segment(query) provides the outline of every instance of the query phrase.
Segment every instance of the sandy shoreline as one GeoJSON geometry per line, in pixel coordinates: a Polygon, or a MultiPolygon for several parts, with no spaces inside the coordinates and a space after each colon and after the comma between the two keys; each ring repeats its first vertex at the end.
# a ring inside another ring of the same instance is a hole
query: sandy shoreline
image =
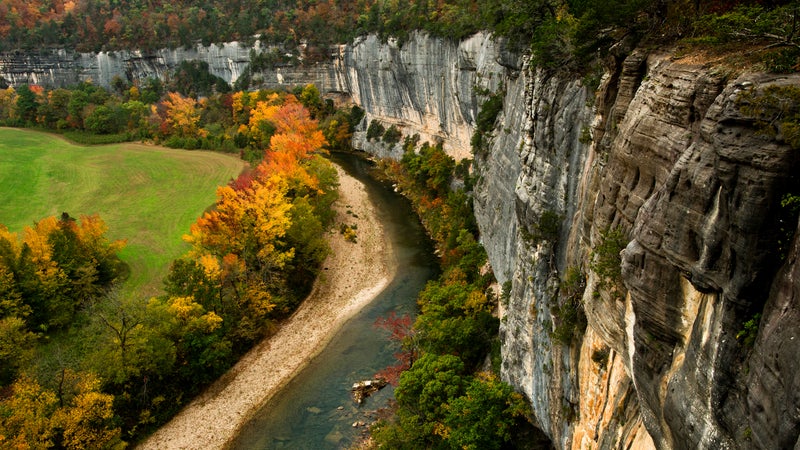
{"type": "Polygon", "coordinates": [[[332,253],[324,263],[325,268],[309,296],[273,336],[258,345],[241,359],[230,371],[138,447],[142,449],[221,449],[235,437],[236,433],[259,408],[274,395],[319,353],[346,321],[358,312],[386,287],[397,269],[390,242],[362,183],[348,175],[337,166],[340,179],[340,197],[335,206],[337,213],[336,223],[357,224],[357,243],[347,242],[338,231],[338,227],[328,235],[332,253]]]}

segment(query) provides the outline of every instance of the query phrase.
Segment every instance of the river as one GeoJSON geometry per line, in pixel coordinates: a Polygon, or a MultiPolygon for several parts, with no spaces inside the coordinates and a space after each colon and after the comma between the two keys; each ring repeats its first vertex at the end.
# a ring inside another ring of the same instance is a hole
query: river
{"type": "Polygon", "coordinates": [[[370,163],[350,154],[333,154],[330,158],[365,185],[397,253],[398,268],[396,277],[367,307],[346,323],[324,350],[279,393],[266,403],[235,439],[230,448],[246,450],[265,449],[344,449],[356,442],[360,434],[366,431],[365,427],[352,425],[359,422],[369,423],[373,419],[374,411],[386,405],[392,394],[391,386],[368,398],[359,407],[352,399],[350,389],[355,382],[371,378],[373,374],[395,362],[393,355],[399,348],[387,340],[388,333],[373,326],[377,318],[387,316],[392,312],[415,315],[416,310],[415,299],[427,281],[437,275],[438,266],[433,253],[433,247],[406,199],[392,191],[390,187],[373,179],[369,174],[370,163]]]}

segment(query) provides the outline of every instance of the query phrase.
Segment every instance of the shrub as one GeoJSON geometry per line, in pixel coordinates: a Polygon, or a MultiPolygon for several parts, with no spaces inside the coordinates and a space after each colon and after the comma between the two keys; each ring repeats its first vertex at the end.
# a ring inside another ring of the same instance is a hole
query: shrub
{"type": "Polygon", "coordinates": [[[474,154],[485,154],[488,150],[488,146],[487,135],[494,129],[494,125],[499,114],[502,110],[504,102],[504,92],[497,92],[497,93],[489,95],[482,105],[476,119],[476,127],[470,143],[474,154]]]}
{"type": "Polygon", "coordinates": [[[104,134],[99,135],[83,131],[74,130],[64,132],[63,136],[71,141],[84,145],[103,145],[131,141],[135,137],[127,133],[104,134]]]}
{"type": "Polygon", "coordinates": [[[800,70],[800,49],[795,47],[786,48],[767,52],[761,57],[768,71],[778,73],[791,73],[800,70]]]}
{"type": "Polygon", "coordinates": [[[512,280],[508,280],[503,283],[501,293],[501,301],[503,305],[507,305],[510,300],[511,295],[512,291],[512,280]]]}
{"type": "Polygon", "coordinates": [[[364,117],[365,113],[364,109],[361,108],[356,105],[353,105],[350,111],[349,116],[349,123],[351,127],[351,131],[353,131],[354,127],[358,125],[364,117]]]}
{"type": "Polygon", "coordinates": [[[567,269],[566,274],[564,278],[559,285],[559,297],[562,303],[551,309],[553,315],[556,322],[556,326],[551,333],[551,337],[558,342],[567,345],[571,343],[573,338],[581,334],[587,325],[586,319],[581,300],[582,295],[585,288],[585,279],[584,275],[578,267],[572,266],[567,269]]]}
{"type": "Polygon", "coordinates": [[[550,336],[557,342],[564,345],[569,345],[573,339],[583,333],[587,324],[585,315],[581,304],[569,301],[550,310],[556,322],[555,328],[551,331],[550,336]]]}
{"type": "Polygon", "coordinates": [[[784,261],[788,255],[795,234],[797,221],[800,214],[800,195],[796,195],[788,193],[781,198],[780,209],[777,214],[779,225],[779,231],[777,239],[777,248],[780,260],[784,261]]]}
{"type": "Polygon", "coordinates": [[[696,36],[708,36],[714,38],[718,43],[737,42],[755,42],[777,38],[783,40],[784,36],[790,40],[794,33],[794,23],[796,12],[792,11],[791,6],[769,9],[763,7],[759,5],[740,5],[728,11],[720,14],[708,14],[696,20],[694,24],[696,36]]]}
{"type": "Polygon", "coordinates": [[[391,125],[389,129],[384,132],[382,140],[386,143],[392,145],[399,143],[402,136],[401,132],[395,125],[391,125]]]}
{"type": "Polygon", "coordinates": [[[167,140],[163,142],[163,145],[170,148],[174,148],[179,149],[184,148],[186,139],[176,135],[170,135],[167,140]]]}
{"type": "Polygon", "coordinates": [[[347,241],[355,243],[357,242],[357,236],[356,232],[357,226],[355,225],[349,225],[342,223],[344,224],[340,224],[340,229],[339,227],[340,234],[342,234],[347,241]]]}
{"type": "Polygon", "coordinates": [[[754,119],[756,127],[760,133],[772,137],[782,136],[783,140],[794,149],[800,149],[800,87],[791,85],[784,86],[772,85],[761,90],[753,89],[742,92],[736,101],[741,113],[747,117],[754,119]]]}
{"type": "Polygon", "coordinates": [[[385,127],[378,121],[373,119],[370,123],[368,127],[366,136],[369,141],[371,141],[376,139],[380,140],[382,136],[385,132],[385,127]]]}
{"type": "Polygon", "coordinates": [[[543,241],[555,242],[560,231],[560,225],[564,218],[563,216],[558,214],[552,210],[545,210],[540,216],[537,222],[532,225],[530,231],[526,228],[522,228],[522,237],[524,241],[532,245],[537,245],[543,241]]]}
{"type": "Polygon", "coordinates": [[[744,348],[751,349],[753,346],[757,337],[761,314],[757,313],[750,319],[744,322],[742,329],[736,334],[736,338],[744,348]]]}
{"type": "Polygon", "coordinates": [[[591,253],[591,260],[590,267],[600,278],[600,284],[605,287],[621,289],[623,286],[621,268],[621,257],[620,253],[628,243],[628,240],[620,227],[612,229],[607,229],[601,233],[601,242],[595,247],[591,253]]]}

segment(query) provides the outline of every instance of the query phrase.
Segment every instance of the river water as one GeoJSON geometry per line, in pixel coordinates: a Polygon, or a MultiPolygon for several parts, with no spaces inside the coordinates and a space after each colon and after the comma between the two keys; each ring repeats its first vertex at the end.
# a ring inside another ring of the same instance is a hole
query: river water
{"type": "Polygon", "coordinates": [[[387,340],[387,332],[373,327],[377,318],[387,316],[392,312],[415,315],[415,299],[427,281],[437,275],[438,266],[433,253],[433,248],[406,199],[392,191],[390,187],[371,178],[368,173],[371,164],[354,155],[334,154],[331,159],[364,184],[371,198],[377,206],[379,217],[384,225],[397,253],[398,269],[396,277],[372,303],[349,321],[312,362],[279,393],[268,402],[242,430],[230,448],[244,450],[271,449],[346,449],[356,441],[365,428],[354,423],[371,421],[375,410],[386,405],[392,394],[391,385],[368,398],[359,407],[352,399],[350,389],[353,383],[370,378],[378,371],[395,363],[393,355],[399,348],[387,340]]]}

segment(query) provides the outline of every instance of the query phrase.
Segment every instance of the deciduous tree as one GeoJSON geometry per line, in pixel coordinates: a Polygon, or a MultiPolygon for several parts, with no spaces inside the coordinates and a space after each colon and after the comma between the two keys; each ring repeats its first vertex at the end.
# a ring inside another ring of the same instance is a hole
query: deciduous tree
{"type": "Polygon", "coordinates": [[[199,131],[200,112],[197,107],[197,101],[189,97],[184,97],[177,93],[170,92],[162,103],[165,108],[165,115],[164,122],[165,126],[172,133],[182,137],[193,136],[197,135],[199,131]]]}

